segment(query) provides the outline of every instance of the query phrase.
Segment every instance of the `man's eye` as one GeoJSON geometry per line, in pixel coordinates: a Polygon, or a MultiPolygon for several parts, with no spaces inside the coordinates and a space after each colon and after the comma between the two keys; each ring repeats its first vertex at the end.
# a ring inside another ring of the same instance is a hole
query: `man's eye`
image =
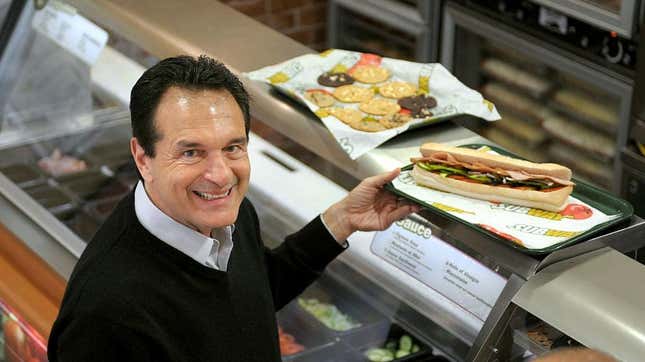
{"type": "Polygon", "coordinates": [[[224,150],[227,152],[231,153],[235,153],[243,150],[243,148],[239,145],[229,145],[231,146],[227,146],[224,150]]]}
{"type": "Polygon", "coordinates": [[[184,151],[182,155],[185,157],[191,158],[197,156],[197,151],[195,150],[186,150],[188,151],[184,151]]]}

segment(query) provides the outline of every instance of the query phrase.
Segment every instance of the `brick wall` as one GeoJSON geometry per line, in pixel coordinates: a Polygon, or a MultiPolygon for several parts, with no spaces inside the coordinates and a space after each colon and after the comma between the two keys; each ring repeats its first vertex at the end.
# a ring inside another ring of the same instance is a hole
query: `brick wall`
{"type": "Polygon", "coordinates": [[[327,48],[326,41],[326,12],[327,0],[220,0],[224,3],[282,33],[301,43],[319,51],[327,48]]]}

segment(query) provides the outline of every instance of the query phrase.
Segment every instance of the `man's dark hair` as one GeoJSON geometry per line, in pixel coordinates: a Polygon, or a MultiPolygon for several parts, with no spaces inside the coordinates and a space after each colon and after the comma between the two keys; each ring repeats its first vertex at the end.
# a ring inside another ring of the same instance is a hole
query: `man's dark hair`
{"type": "Polygon", "coordinates": [[[144,72],[133,87],[131,92],[130,105],[132,132],[144,150],[145,154],[151,157],[155,157],[155,150],[154,146],[161,136],[156,129],[154,123],[154,118],[156,110],[164,93],[171,87],[177,87],[193,91],[206,90],[227,90],[234,97],[244,116],[245,128],[248,135],[250,122],[249,103],[249,97],[240,80],[220,62],[205,55],[201,55],[197,58],[184,55],[165,59],[144,72]]]}

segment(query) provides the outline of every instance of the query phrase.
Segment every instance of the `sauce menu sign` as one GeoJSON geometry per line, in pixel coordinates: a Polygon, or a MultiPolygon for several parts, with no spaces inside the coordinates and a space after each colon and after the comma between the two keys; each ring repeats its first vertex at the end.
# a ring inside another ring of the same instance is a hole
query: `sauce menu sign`
{"type": "Polygon", "coordinates": [[[411,219],[405,219],[395,223],[387,230],[376,233],[371,245],[371,251],[375,254],[441,294],[481,320],[485,320],[505,285],[506,280],[471,257],[433,235],[429,228],[411,219]]]}

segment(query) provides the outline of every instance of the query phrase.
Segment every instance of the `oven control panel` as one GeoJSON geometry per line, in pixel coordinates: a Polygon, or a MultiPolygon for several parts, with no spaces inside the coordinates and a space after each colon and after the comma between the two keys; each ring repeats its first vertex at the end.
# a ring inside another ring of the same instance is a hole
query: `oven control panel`
{"type": "Polygon", "coordinates": [[[505,22],[540,35],[543,38],[556,42],[565,43],[578,53],[599,61],[611,63],[631,70],[635,68],[636,61],[637,43],[632,40],[619,36],[616,32],[606,31],[552,9],[534,3],[530,1],[504,0],[465,0],[468,4],[497,16],[505,22]]]}

